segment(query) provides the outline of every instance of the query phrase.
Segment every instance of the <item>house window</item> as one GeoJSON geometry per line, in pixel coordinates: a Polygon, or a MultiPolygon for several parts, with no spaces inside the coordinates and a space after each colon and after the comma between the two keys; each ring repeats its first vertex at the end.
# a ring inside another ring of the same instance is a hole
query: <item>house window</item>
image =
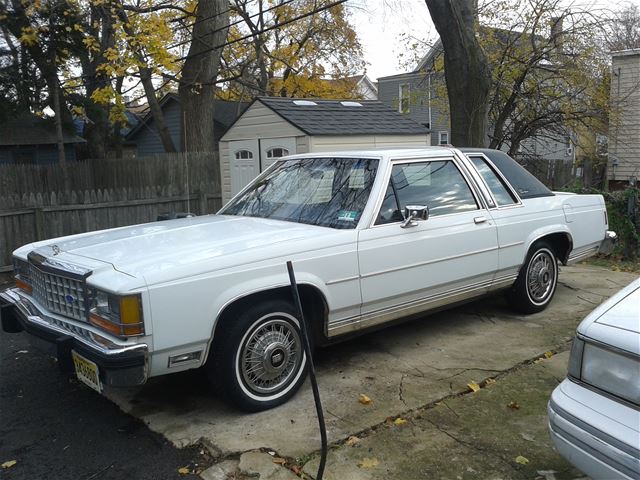
{"type": "Polygon", "coordinates": [[[439,145],[445,145],[449,144],[449,133],[446,131],[440,131],[439,134],[439,145]]]}
{"type": "Polygon", "coordinates": [[[244,149],[246,150],[240,150],[235,152],[235,159],[252,159],[253,157],[253,153],[249,150],[244,149]]]}
{"type": "Polygon", "coordinates": [[[399,87],[399,112],[404,114],[409,113],[410,109],[410,84],[401,84],[399,87]]]}
{"type": "Polygon", "coordinates": [[[289,153],[288,149],[280,147],[274,147],[269,149],[268,149],[266,153],[267,154],[267,158],[272,159],[279,158],[288,155],[289,153]]]}

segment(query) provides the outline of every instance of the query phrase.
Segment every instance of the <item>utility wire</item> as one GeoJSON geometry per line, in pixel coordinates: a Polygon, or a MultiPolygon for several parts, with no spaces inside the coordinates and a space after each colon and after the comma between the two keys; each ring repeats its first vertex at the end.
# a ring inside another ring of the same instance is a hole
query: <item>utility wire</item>
{"type": "Polygon", "coordinates": [[[188,58],[193,58],[210,52],[241,41],[246,40],[255,36],[281,27],[316,14],[342,4],[348,0],[338,0],[315,9],[293,18],[263,29],[255,33],[250,34],[231,40],[196,53],[192,55],[188,55],[175,59],[174,62],[185,60],[188,58]]]}
{"type": "MultiPolygon", "coordinates": [[[[223,27],[217,28],[211,31],[206,33],[198,38],[200,40],[205,37],[219,32],[227,28],[246,22],[246,18],[254,18],[264,14],[270,11],[280,8],[296,1],[297,0],[287,0],[287,1],[269,8],[261,12],[244,17],[223,27]]],[[[190,38],[167,47],[167,50],[178,47],[191,42],[194,39],[190,38]]],[[[200,21],[204,21],[217,16],[221,14],[217,14],[210,16],[205,19],[201,19],[200,21]]],[[[191,28],[196,22],[188,26],[180,27],[181,28],[191,28]]],[[[259,34],[263,32],[258,32],[259,34]]]]}

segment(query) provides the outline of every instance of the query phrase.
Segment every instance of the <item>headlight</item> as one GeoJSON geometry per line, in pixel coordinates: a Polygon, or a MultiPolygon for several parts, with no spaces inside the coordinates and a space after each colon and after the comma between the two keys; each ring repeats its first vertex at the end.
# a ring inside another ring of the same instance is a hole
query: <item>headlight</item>
{"type": "Polygon", "coordinates": [[[569,375],[587,384],[636,404],[640,405],[640,359],[610,350],[603,347],[576,339],[573,346],[569,362],[569,375]]]}
{"type": "Polygon", "coordinates": [[[18,258],[14,256],[12,259],[13,260],[14,278],[17,287],[26,292],[30,294],[32,293],[32,284],[31,280],[29,263],[26,261],[18,258]]]}
{"type": "Polygon", "coordinates": [[[144,334],[144,325],[142,315],[142,310],[141,299],[139,294],[121,296],[95,289],[94,289],[90,312],[90,322],[94,325],[114,335],[121,337],[139,336],[144,334]]]}

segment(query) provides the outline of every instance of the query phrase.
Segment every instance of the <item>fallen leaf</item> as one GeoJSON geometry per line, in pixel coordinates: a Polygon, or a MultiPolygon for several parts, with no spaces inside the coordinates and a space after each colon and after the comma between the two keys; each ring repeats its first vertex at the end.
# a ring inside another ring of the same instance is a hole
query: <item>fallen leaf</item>
{"type": "Polygon", "coordinates": [[[190,469],[187,467],[182,467],[178,469],[178,473],[182,475],[186,475],[190,473],[190,469]]]}
{"type": "Polygon", "coordinates": [[[544,357],[548,359],[552,357],[555,354],[551,351],[548,351],[544,353],[544,357]]]}
{"type": "Polygon", "coordinates": [[[290,468],[293,473],[297,475],[300,475],[302,471],[302,469],[301,467],[296,465],[292,465],[290,468]]]}
{"type": "Polygon", "coordinates": [[[6,469],[10,468],[16,465],[17,461],[15,460],[11,460],[5,462],[0,465],[2,467],[0,468],[6,469]]]}
{"type": "Polygon", "coordinates": [[[368,396],[364,394],[360,394],[359,397],[358,401],[362,404],[364,405],[368,405],[372,403],[372,401],[368,396]]]}
{"type": "Polygon", "coordinates": [[[475,382],[470,382],[472,383],[467,384],[468,387],[471,391],[476,392],[480,390],[480,386],[475,382]]]}
{"type": "Polygon", "coordinates": [[[520,435],[524,440],[532,442],[535,440],[533,435],[526,433],[520,433],[520,435]]]}
{"type": "Polygon", "coordinates": [[[286,459],[279,457],[275,457],[272,462],[280,465],[284,465],[286,463],[286,459]]]}
{"type": "Polygon", "coordinates": [[[403,425],[407,423],[407,420],[400,417],[399,417],[395,419],[393,423],[398,426],[399,426],[403,425]]]}
{"type": "Polygon", "coordinates": [[[356,436],[350,436],[345,442],[346,445],[349,446],[353,446],[359,443],[361,439],[356,436]]]}
{"type": "Polygon", "coordinates": [[[526,457],[522,456],[517,456],[515,460],[516,463],[523,465],[525,465],[529,463],[529,461],[526,457]]]}
{"type": "Polygon", "coordinates": [[[361,460],[357,464],[359,468],[363,468],[367,469],[376,467],[379,463],[379,461],[375,458],[370,458],[366,457],[361,460]]]}
{"type": "Polygon", "coordinates": [[[516,410],[520,409],[520,406],[518,402],[512,401],[507,405],[508,407],[509,408],[513,410],[516,410]]]}
{"type": "Polygon", "coordinates": [[[496,380],[492,378],[488,378],[487,380],[486,378],[485,384],[488,385],[495,384],[496,382],[496,380]]]}

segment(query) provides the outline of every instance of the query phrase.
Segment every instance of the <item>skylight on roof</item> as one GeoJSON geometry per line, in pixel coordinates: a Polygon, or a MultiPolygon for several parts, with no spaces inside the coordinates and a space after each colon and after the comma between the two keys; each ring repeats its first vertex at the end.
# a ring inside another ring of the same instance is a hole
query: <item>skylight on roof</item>
{"type": "Polygon", "coordinates": [[[295,100],[292,102],[296,105],[301,106],[317,106],[317,103],[313,101],[307,100],[295,100]]]}
{"type": "Polygon", "coordinates": [[[359,102],[353,101],[341,101],[340,104],[346,107],[360,107],[363,105],[359,102]]]}

